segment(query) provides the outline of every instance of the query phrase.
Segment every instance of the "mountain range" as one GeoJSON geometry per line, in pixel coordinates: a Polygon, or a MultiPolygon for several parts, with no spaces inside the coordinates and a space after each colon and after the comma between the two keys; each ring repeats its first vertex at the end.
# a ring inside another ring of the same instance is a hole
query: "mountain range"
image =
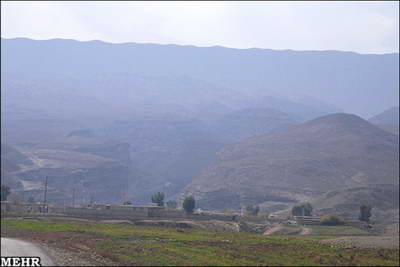
{"type": "MultiPolygon", "coordinates": [[[[331,199],[330,192],[364,192],[380,192],[382,186],[387,194],[395,197],[397,192],[386,188],[398,185],[398,107],[399,87],[398,54],[368,55],[337,51],[302,51],[258,49],[241,49],[128,43],[112,44],[99,41],[82,42],[60,39],[38,41],[24,38],[7,39],[1,38],[1,104],[2,182],[12,185],[12,190],[41,200],[45,175],[49,177],[49,201],[70,204],[74,189],[79,203],[95,202],[118,203],[129,200],[136,204],[148,204],[152,193],[164,191],[168,200],[189,193],[195,194],[199,207],[210,209],[238,209],[245,204],[260,204],[265,211],[273,212],[287,209],[301,201],[320,201],[322,210],[337,210],[337,206],[350,204],[333,201],[330,206],[320,198],[331,199]]],[[[354,207],[350,205],[346,211],[349,215],[354,207]]],[[[388,212],[397,207],[387,205],[388,212]]]]}

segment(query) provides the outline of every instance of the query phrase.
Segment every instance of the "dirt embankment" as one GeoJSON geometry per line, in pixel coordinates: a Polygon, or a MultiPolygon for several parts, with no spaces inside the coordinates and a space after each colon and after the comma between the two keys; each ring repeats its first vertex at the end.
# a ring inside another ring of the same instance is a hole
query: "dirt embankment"
{"type": "Polygon", "coordinates": [[[298,235],[296,234],[303,235],[307,235],[311,234],[311,229],[304,227],[291,227],[283,225],[276,225],[264,232],[263,235],[271,235],[275,234],[284,235],[298,235]]]}

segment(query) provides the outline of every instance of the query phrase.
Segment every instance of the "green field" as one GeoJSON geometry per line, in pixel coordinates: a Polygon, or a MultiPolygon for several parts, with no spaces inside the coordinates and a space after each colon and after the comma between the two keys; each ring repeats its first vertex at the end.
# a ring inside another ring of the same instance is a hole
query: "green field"
{"type": "Polygon", "coordinates": [[[399,261],[399,251],[395,249],[359,248],[347,248],[333,247],[321,244],[318,239],[310,236],[265,236],[247,233],[219,232],[203,230],[137,226],[126,224],[111,224],[91,222],[56,222],[25,219],[1,219],[2,236],[19,237],[39,242],[44,242],[53,246],[73,251],[84,251],[96,254],[114,263],[121,265],[348,265],[397,265],[399,261]]]}
{"type": "Polygon", "coordinates": [[[364,230],[351,226],[332,226],[312,225],[306,225],[308,226],[306,227],[311,229],[311,233],[312,235],[331,236],[345,236],[350,235],[354,236],[359,235],[370,235],[369,231],[364,230]]]}

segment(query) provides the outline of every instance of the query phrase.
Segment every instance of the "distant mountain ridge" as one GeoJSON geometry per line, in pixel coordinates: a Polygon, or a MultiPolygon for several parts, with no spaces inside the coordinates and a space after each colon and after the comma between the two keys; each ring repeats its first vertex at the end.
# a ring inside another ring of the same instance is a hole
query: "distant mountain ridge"
{"type": "Polygon", "coordinates": [[[399,118],[399,114],[400,112],[399,107],[391,107],[391,108],[384,111],[370,118],[369,121],[382,129],[395,134],[399,136],[399,123],[400,125],[399,118]]]}
{"type": "Polygon", "coordinates": [[[73,78],[81,75],[89,76],[121,73],[160,77],[182,77],[210,83],[219,88],[229,89],[230,93],[247,91],[246,95],[261,96],[273,95],[277,92],[287,97],[302,93],[330,103],[345,111],[367,117],[391,106],[398,105],[399,92],[394,88],[399,88],[399,74],[398,54],[364,55],[350,52],[330,51],[296,51],[288,50],[278,51],[266,49],[236,49],[220,47],[205,47],[128,43],[114,44],[97,41],[82,42],[71,40],[56,39],[39,41],[24,38],[8,39],[2,38],[2,71],[6,78],[11,73],[18,76],[23,75],[30,79],[34,77],[40,78],[57,77],[73,78]],[[368,101],[368,106],[362,105],[368,101]]]}
{"type": "Polygon", "coordinates": [[[399,107],[392,107],[388,109],[379,114],[375,115],[368,120],[372,123],[379,124],[387,124],[398,125],[400,124],[399,119],[399,115],[400,111],[399,107]]]}

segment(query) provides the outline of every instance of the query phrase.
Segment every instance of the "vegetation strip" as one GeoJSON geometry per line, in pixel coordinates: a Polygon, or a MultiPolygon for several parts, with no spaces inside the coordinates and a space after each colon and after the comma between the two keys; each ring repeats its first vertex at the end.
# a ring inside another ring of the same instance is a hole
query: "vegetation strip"
{"type": "Polygon", "coordinates": [[[397,265],[399,261],[399,250],[393,249],[371,248],[347,248],[322,244],[318,241],[319,237],[301,236],[265,236],[247,233],[219,232],[194,229],[183,229],[160,227],[137,226],[124,224],[114,224],[90,222],[62,222],[40,221],[28,219],[1,219],[2,236],[22,237],[72,251],[83,253],[96,254],[116,264],[131,265],[348,265],[397,265]]]}

